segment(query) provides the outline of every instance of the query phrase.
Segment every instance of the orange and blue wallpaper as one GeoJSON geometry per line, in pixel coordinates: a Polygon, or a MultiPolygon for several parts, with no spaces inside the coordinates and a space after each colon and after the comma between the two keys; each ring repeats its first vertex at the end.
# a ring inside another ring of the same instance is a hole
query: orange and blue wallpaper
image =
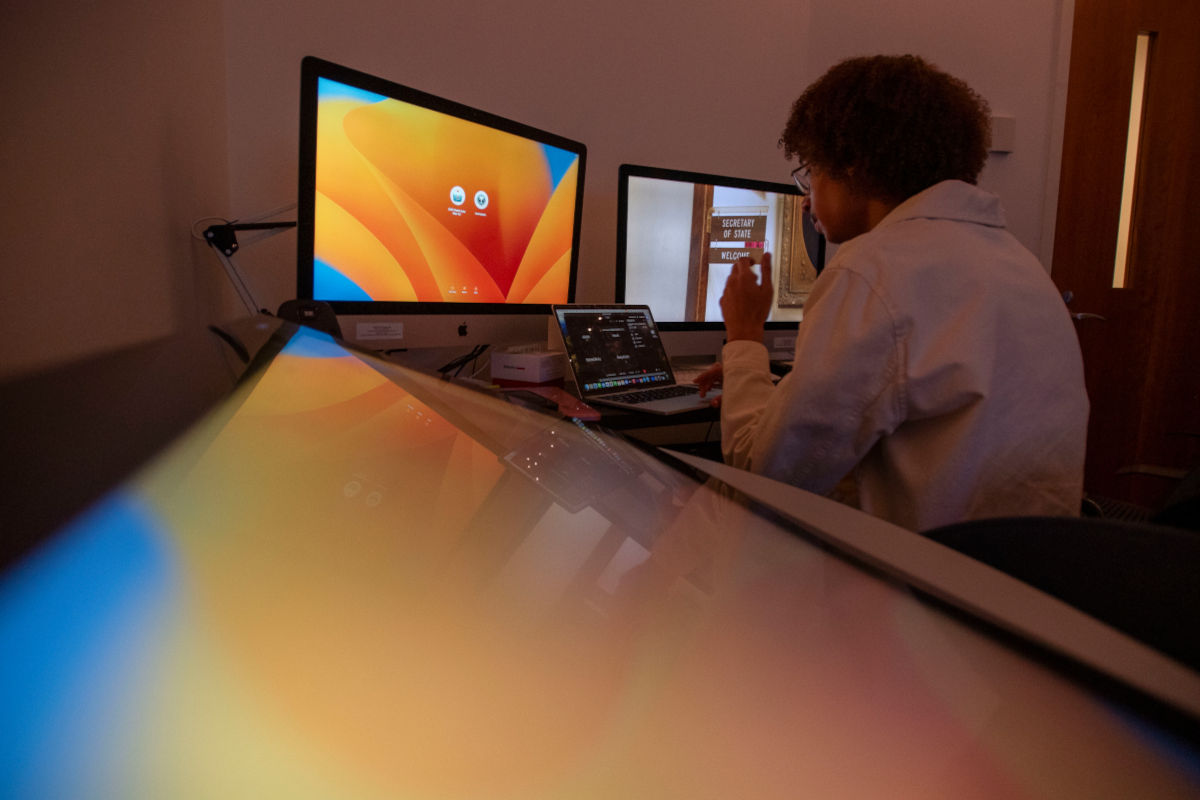
{"type": "Polygon", "coordinates": [[[329,301],[398,301],[519,303],[560,303],[568,300],[579,161],[576,153],[422,107],[322,78],[319,87],[314,246],[314,298],[329,301]]]}
{"type": "Polygon", "coordinates": [[[321,334],[301,330],[254,385],[244,384],[228,413],[218,411],[131,482],[82,515],[0,584],[0,798],[236,796],[253,784],[268,795],[293,797],[378,796],[360,788],[378,778],[345,766],[358,740],[337,737],[338,719],[348,708],[389,708],[368,690],[374,678],[335,674],[382,646],[392,655],[403,639],[395,610],[422,604],[429,570],[449,559],[470,520],[505,471],[496,454],[476,443],[405,390],[321,334]],[[328,588],[365,590],[357,608],[328,602],[328,588]],[[310,706],[313,679],[333,690],[310,706]],[[310,758],[319,764],[302,777],[285,777],[310,758]],[[322,631],[349,633],[335,645],[321,644],[322,631]],[[189,763],[182,784],[163,765],[189,763]],[[201,753],[219,751],[216,770],[201,753]],[[363,615],[386,623],[383,629],[364,624],[363,615]],[[254,743],[269,730],[270,746],[254,743]],[[322,754],[330,745],[340,753],[331,759],[322,754]]]}
{"type": "Polygon", "coordinates": [[[352,354],[326,335],[301,328],[268,367],[137,475],[0,579],[0,798],[233,798],[455,800],[644,797],[1130,798],[1200,797],[1200,774],[1191,745],[1105,701],[1099,680],[1074,686],[1067,671],[949,615],[892,581],[825,550],[727,495],[721,484],[700,484],[596,429],[572,438],[573,425],[427,376],[396,373],[352,354]],[[571,511],[539,476],[569,478],[599,501],[571,511]],[[535,455],[547,464],[517,475],[511,455],[535,455]],[[484,441],[497,428],[519,446],[484,441]]]}

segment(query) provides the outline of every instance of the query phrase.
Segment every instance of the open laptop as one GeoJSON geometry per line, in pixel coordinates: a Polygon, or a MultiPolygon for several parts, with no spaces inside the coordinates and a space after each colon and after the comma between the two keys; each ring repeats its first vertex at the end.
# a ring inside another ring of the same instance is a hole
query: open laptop
{"type": "Polygon", "coordinates": [[[578,392],[586,403],[612,406],[655,414],[675,414],[707,408],[720,391],[714,388],[702,399],[695,384],[677,384],[649,306],[645,305],[610,304],[606,305],[554,305],[552,309],[578,392]]]}

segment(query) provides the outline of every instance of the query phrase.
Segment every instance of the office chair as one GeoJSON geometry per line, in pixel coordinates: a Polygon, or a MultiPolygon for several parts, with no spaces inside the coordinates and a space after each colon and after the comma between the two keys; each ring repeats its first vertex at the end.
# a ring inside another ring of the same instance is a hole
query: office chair
{"type": "Polygon", "coordinates": [[[1026,582],[1194,668],[1200,668],[1200,533],[1157,524],[1083,517],[1007,517],[955,523],[923,532],[930,538],[1026,582]]]}
{"type": "Polygon", "coordinates": [[[1149,522],[1183,528],[1200,533],[1200,464],[1187,471],[1152,465],[1136,464],[1117,469],[1117,475],[1148,475],[1173,481],[1175,487],[1159,507],[1153,508],[1089,493],[1083,499],[1081,510],[1082,516],[1149,522]]]}

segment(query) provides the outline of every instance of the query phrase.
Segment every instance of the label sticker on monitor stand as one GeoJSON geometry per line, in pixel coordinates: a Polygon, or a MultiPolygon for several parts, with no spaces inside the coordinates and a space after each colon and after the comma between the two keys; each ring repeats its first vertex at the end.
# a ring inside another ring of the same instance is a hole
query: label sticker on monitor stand
{"type": "Polygon", "coordinates": [[[400,322],[360,322],[355,325],[355,339],[359,341],[392,340],[404,338],[404,323],[400,322]]]}

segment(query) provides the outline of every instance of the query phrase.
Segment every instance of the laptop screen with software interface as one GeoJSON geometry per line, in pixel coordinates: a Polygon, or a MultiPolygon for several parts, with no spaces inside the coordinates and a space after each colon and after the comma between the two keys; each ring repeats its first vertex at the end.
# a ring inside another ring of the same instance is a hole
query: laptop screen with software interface
{"type": "Polygon", "coordinates": [[[601,306],[554,307],[556,318],[580,393],[585,395],[674,384],[674,376],[648,306],[601,306]]]}

